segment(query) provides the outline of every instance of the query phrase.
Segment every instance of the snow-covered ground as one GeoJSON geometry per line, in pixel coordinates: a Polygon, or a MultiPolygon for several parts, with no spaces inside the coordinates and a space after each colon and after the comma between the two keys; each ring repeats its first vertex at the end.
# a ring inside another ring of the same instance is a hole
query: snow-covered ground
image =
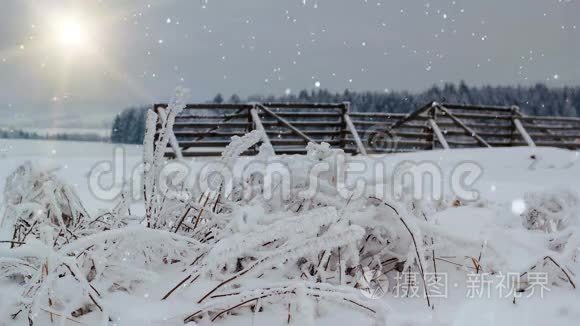
{"type": "Polygon", "coordinates": [[[128,167],[137,165],[142,157],[142,146],[132,145],[124,145],[120,146],[108,143],[65,141],[41,140],[0,139],[0,189],[4,189],[4,183],[7,176],[15,170],[18,166],[27,161],[33,162],[43,166],[58,168],[57,174],[63,177],[66,182],[73,186],[90,210],[94,211],[99,208],[110,206],[110,204],[91,195],[87,182],[88,174],[95,165],[103,161],[112,161],[114,148],[122,147],[126,154],[126,163],[128,167]]]}
{"type": "MultiPolygon", "coordinates": [[[[444,273],[448,283],[444,284],[445,295],[431,295],[428,309],[424,294],[404,297],[397,292],[406,288],[393,287],[393,271],[384,270],[389,287],[389,293],[368,299],[368,294],[358,290],[362,297],[383,310],[384,316],[376,321],[367,314],[342,303],[320,303],[311,296],[297,294],[297,301],[288,301],[294,308],[285,303],[265,307],[263,312],[252,313],[247,309],[215,321],[222,325],[266,325],[287,324],[289,311],[293,311],[290,323],[300,324],[312,314],[317,325],[370,325],[374,323],[393,325],[549,325],[580,325],[580,296],[575,289],[575,277],[580,271],[577,261],[580,218],[580,156],[578,152],[549,148],[521,148],[434,151],[348,159],[347,185],[363,179],[368,189],[383,189],[370,195],[393,200],[401,196],[396,208],[413,212],[416,204],[424,205],[428,222],[419,219],[410,229],[435,243],[438,273],[444,273]],[[506,295],[503,280],[497,276],[501,273],[531,274],[534,270],[546,272],[545,293],[529,296],[530,289],[515,300],[516,294],[506,295]],[[430,175],[440,173],[441,179],[427,182],[426,196],[433,196],[433,183],[439,184],[443,196],[437,200],[410,200],[406,181],[397,178],[400,171],[415,171],[422,168],[428,169],[430,175]],[[539,208],[561,219],[537,224],[526,219],[535,204],[547,204],[539,208]],[[453,177],[458,177],[464,191],[477,191],[477,199],[468,200],[453,187],[453,177]],[[478,175],[475,180],[464,180],[457,173],[458,166],[478,175]],[[478,290],[474,285],[475,274],[488,277],[478,290]],[[549,255],[555,259],[554,265],[541,259],[549,255]],[[554,198],[561,201],[552,206],[554,198]]],[[[96,197],[89,185],[89,177],[99,163],[115,161],[114,152],[117,145],[98,143],[19,140],[0,140],[0,189],[4,189],[6,178],[26,160],[42,166],[61,166],[55,173],[74,188],[90,214],[97,214],[98,208],[113,208],[113,201],[96,197]]],[[[110,312],[111,321],[102,321],[96,312],[80,317],[79,322],[128,325],[182,325],[185,312],[195,312],[195,301],[217,282],[207,282],[192,286],[161,302],[161,297],[187,274],[167,267],[155,272],[155,276],[135,284],[134,290],[103,293],[101,301],[110,312]]],[[[15,284],[4,282],[0,294],[0,324],[26,324],[26,318],[6,319],[16,298],[15,284]]],[[[125,171],[132,171],[142,160],[142,146],[123,146],[125,171]]],[[[194,173],[220,159],[198,158],[185,163],[194,173]]],[[[243,221],[262,214],[255,203],[244,211],[243,221]]],[[[11,226],[4,224],[0,230],[0,240],[11,240],[11,226]]],[[[264,285],[264,280],[254,277],[247,280],[241,288],[264,285]]],[[[141,199],[131,204],[134,216],[145,213],[141,199]]],[[[251,164],[253,158],[239,158],[232,164],[239,166],[251,164]]],[[[250,234],[256,230],[257,225],[246,225],[238,232],[250,234]]],[[[430,265],[419,268],[433,273],[432,260],[426,259],[421,262],[430,265]]],[[[411,240],[406,239],[407,248],[400,251],[415,253],[411,240]]],[[[390,254],[401,262],[405,260],[395,248],[390,254]]],[[[268,281],[275,283],[288,282],[286,278],[275,279],[271,274],[268,281]]],[[[364,205],[359,208],[361,215],[370,214],[364,205]]],[[[72,318],[62,320],[64,324],[77,324],[72,318]]],[[[390,209],[379,205],[374,214],[384,214],[379,209],[390,209]]],[[[304,158],[296,157],[285,162],[299,162],[304,158]]],[[[321,273],[331,284],[334,277],[321,273]]],[[[115,178],[115,186],[120,187],[123,183],[115,178]]],[[[45,315],[39,324],[50,322],[45,315]]],[[[339,213],[345,211],[346,207],[338,206],[339,213]]],[[[416,286],[412,281],[406,291],[416,286]]],[[[124,177],[129,178],[131,173],[125,172],[124,177]]]]}
{"type": "MultiPolygon", "coordinates": [[[[413,153],[402,153],[394,155],[373,156],[371,160],[358,158],[354,161],[371,166],[377,159],[383,166],[385,179],[389,179],[400,163],[408,161],[414,163],[432,162],[446,175],[462,162],[473,161],[480,165],[483,172],[472,187],[480,193],[481,199],[499,203],[509,204],[514,200],[521,199],[525,192],[547,190],[562,187],[580,192],[580,153],[576,152],[552,148],[521,148],[472,149],[445,151],[428,151],[413,153]]],[[[142,161],[142,145],[122,145],[105,143],[37,140],[0,139],[0,189],[4,189],[4,182],[7,176],[25,161],[31,161],[43,165],[58,167],[57,174],[61,176],[78,191],[80,196],[90,209],[102,208],[108,202],[100,200],[91,194],[87,180],[89,172],[101,161],[114,162],[114,149],[122,148],[125,154],[124,162],[126,170],[131,170],[142,161]]],[[[217,160],[217,158],[194,158],[188,161],[194,171],[217,160]]],[[[355,171],[351,175],[354,179],[363,176],[370,179],[377,173],[366,167],[363,172],[355,171]]],[[[446,183],[442,188],[448,195],[451,190],[446,183]]],[[[239,164],[248,164],[249,158],[241,158],[239,164]]]]}

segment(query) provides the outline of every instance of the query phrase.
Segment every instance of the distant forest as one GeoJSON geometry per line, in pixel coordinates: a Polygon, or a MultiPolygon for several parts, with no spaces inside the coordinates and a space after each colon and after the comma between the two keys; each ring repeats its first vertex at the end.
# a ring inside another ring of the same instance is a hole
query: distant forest
{"type": "MultiPolygon", "coordinates": [[[[333,93],[326,90],[306,91],[300,91],[297,95],[279,96],[251,96],[244,100],[235,94],[226,99],[218,93],[210,103],[236,103],[252,101],[279,102],[337,102],[350,101],[353,111],[366,112],[391,112],[404,113],[412,111],[431,101],[458,103],[500,105],[518,105],[523,113],[534,115],[573,116],[580,116],[580,87],[549,88],[543,84],[537,84],[529,87],[495,86],[471,87],[462,82],[458,85],[446,84],[442,87],[435,86],[421,93],[401,92],[361,92],[345,91],[341,93],[333,93]]],[[[115,143],[131,143],[138,144],[143,142],[146,107],[127,108],[116,116],[112,128],[111,140],[115,143]]]]}
{"type": "Polygon", "coordinates": [[[44,134],[36,132],[33,132],[16,129],[0,129],[0,139],[30,139],[53,140],[59,140],[82,141],[109,142],[109,137],[102,136],[97,134],[66,133],[48,134],[44,134]]]}

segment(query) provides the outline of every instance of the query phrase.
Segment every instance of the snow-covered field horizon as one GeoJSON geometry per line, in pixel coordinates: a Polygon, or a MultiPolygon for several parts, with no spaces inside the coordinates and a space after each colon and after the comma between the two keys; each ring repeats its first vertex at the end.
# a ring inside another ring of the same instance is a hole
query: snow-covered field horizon
{"type": "MultiPolygon", "coordinates": [[[[510,148],[478,149],[479,148],[429,151],[380,155],[371,155],[368,159],[358,156],[351,160],[366,165],[361,172],[360,166],[348,175],[352,178],[375,178],[377,173],[370,168],[373,163],[380,162],[383,169],[385,178],[390,178],[398,166],[405,162],[417,164],[428,162],[433,163],[443,171],[450,171],[462,162],[476,162],[481,166],[482,174],[473,185],[473,189],[479,192],[482,200],[509,202],[522,197],[525,192],[559,188],[568,188],[580,193],[580,183],[572,182],[574,178],[580,176],[580,152],[546,147],[509,147],[510,148]]],[[[141,145],[116,144],[92,142],[45,140],[0,139],[0,161],[3,167],[0,177],[0,189],[4,189],[4,182],[7,176],[23,163],[29,161],[52,167],[69,183],[75,185],[81,197],[90,206],[97,202],[102,205],[106,202],[97,198],[90,192],[88,179],[90,171],[99,163],[104,162],[113,163],[117,158],[114,150],[122,149],[125,172],[125,179],[130,178],[129,173],[141,163],[143,154],[141,145]]],[[[186,159],[186,164],[191,167],[192,173],[219,160],[219,157],[186,159]]],[[[241,157],[237,165],[244,166],[252,162],[252,157],[241,157]]]]}

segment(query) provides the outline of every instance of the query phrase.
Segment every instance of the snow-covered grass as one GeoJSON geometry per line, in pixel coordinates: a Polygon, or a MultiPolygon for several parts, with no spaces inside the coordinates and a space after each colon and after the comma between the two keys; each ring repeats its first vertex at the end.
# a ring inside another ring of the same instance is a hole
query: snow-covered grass
{"type": "MultiPolygon", "coordinates": [[[[236,176],[228,193],[222,183],[215,191],[193,188],[187,190],[188,197],[167,198],[156,176],[164,167],[149,138],[145,146],[146,176],[144,180],[144,198],[132,202],[128,193],[112,202],[93,197],[88,185],[89,173],[99,161],[112,160],[113,148],[111,144],[9,140],[0,140],[0,186],[5,189],[0,240],[13,240],[15,225],[21,227],[17,243],[0,243],[0,276],[7,276],[0,284],[0,324],[28,324],[29,316],[38,325],[57,324],[182,325],[186,322],[204,324],[213,322],[223,325],[319,324],[324,325],[512,325],[516,323],[535,325],[577,325],[580,321],[580,297],[577,291],[580,197],[580,159],[577,152],[548,148],[476,149],[426,152],[341,160],[341,152],[310,144],[307,156],[271,156],[266,149],[256,158],[237,158],[235,153],[259,140],[256,134],[234,141],[224,158],[193,160],[184,163],[195,172],[204,168],[242,170],[241,166],[275,163],[288,169],[292,182],[286,197],[273,190],[271,198],[264,198],[266,188],[280,189],[255,175],[236,176]],[[396,173],[414,171],[421,162],[441,169],[443,195],[437,199],[413,197],[409,182],[399,180],[396,173]],[[454,171],[467,161],[477,163],[482,175],[470,185],[480,196],[474,201],[463,200],[450,185],[454,171]],[[321,165],[345,167],[347,184],[365,180],[365,193],[360,196],[346,196],[336,189],[341,176],[335,169],[316,174],[318,186],[313,194],[308,192],[311,172],[321,165]],[[540,296],[529,277],[546,275],[546,292],[540,296]],[[434,272],[439,279],[445,278],[445,297],[431,291],[434,272]],[[522,277],[519,285],[499,277],[509,272],[522,277]],[[14,171],[27,160],[34,163],[14,171]],[[402,287],[401,278],[413,278],[402,287]],[[56,163],[63,167],[59,170],[51,170],[56,163]],[[379,284],[387,293],[377,292],[379,284]],[[374,171],[378,165],[384,173],[374,171]]],[[[126,147],[124,164],[129,171],[143,159],[141,147],[126,147]]]]}

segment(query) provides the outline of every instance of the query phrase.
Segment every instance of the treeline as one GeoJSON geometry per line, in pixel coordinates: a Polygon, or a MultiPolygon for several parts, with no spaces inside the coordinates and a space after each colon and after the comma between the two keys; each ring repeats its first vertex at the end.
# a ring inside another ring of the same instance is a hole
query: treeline
{"type": "Polygon", "coordinates": [[[45,134],[40,133],[16,129],[0,129],[0,139],[30,139],[51,140],[84,141],[107,142],[111,141],[109,137],[96,134],[86,133],[67,133],[45,134]]]}
{"type": "Polygon", "coordinates": [[[139,144],[143,143],[143,139],[145,131],[145,127],[146,113],[149,107],[133,107],[124,110],[116,116],[113,122],[111,136],[111,141],[114,143],[118,143],[139,144]]]}
{"type": "MultiPolygon", "coordinates": [[[[498,105],[518,105],[523,113],[534,115],[569,116],[580,116],[580,87],[549,88],[543,84],[537,84],[533,86],[495,86],[469,87],[462,81],[459,85],[447,84],[441,87],[435,86],[423,92],[417,93],[405,92],[355,92],[347,90],[341,93],[333,93],[326,90],[319,90],[311,91],[303,90],[296,94],[280,96],[250,96],[245,101],[235,94],[226,99],[219,93],[209,103],[238,103],[251,101],[258,102],[326,102],[330,103],[347,101],[351,103],[352,110],[362,112],[394,112],[403,113],[410,112],[431,101],[458,103],[498,105]]],[[[142,143],[144,133],[145,115],[147,108],[131,108],[125,110],[116,117],[113,124],[112,141],[116,143],[142,143]]]]}

